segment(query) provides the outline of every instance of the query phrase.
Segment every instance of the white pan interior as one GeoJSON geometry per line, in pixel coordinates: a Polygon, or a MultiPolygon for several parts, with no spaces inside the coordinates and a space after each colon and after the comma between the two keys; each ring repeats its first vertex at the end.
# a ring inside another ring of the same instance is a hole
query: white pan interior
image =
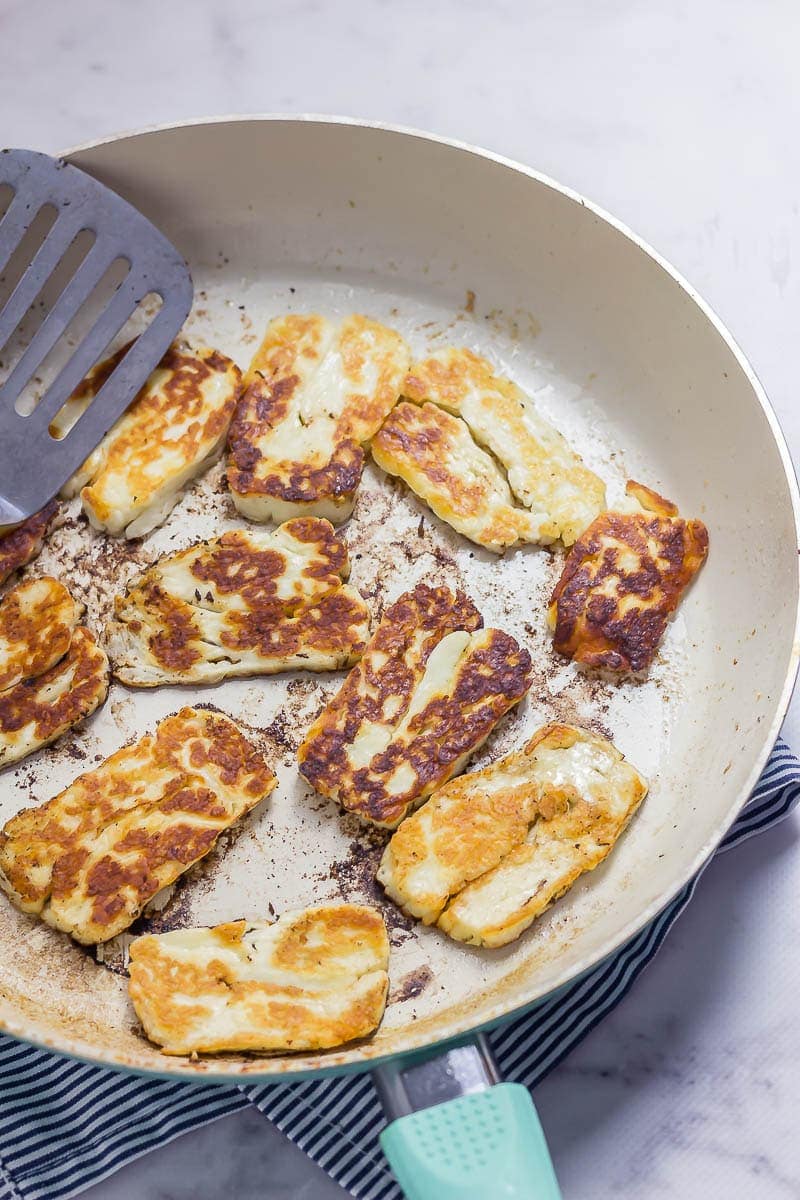
{"type": "MultiPolygon", "coordinates": [[[[619,497],[627,477],[644,480],[709,525],[710,559],[672,626],[646,683],[593,680],[553,654],[545,630],[545,605],[562,559],[532,547],[498,559],[461,540],[397,485],[370,466],[347,534],[356,582],[374,610],[420,579],[463,586],[487,619],[513,632],[533,652],[534,682],[529,698],[489,741],[478,762],[521,745],[540,723],[553,718],[587,724],[608,734],[652,782],[649,798],[607,863],[583,880],[516,944],[502,951],[477,951],[410,924],[386,903],[393,945],[391,1002],[375,1040],[332,1055],[285,1058],[226,1057],[193,1062],[165,1058],[139,1034],[123,983],[126,936],[106,947],[103,965],[52,931],[0,904],[0,1019],[11,1032],[81,1055],[143,1069],[207,1075],[264,1074],[357,1063],[461,1032],[543,996],[608,953],[652,916],[697,868],[735,816],[776,736],[794,673],[798,587],[795,488],[785,448],[752,374],[715,320],[651,253],[579,199],[509,164],[434,139],[355,124],[252,118],[155,131],[89,147],[72,157],[150,215],[188,256],[197,300],[189,329],[246,365],[269,317],[284,311],[366,312],[402,330],[417,352],[449,342],[475,347],[524,386],[619,497]]],[[[105,706],[83,729],[0,776],[0,818],[48,798],[91,764],[186,702],[212,703],[244,722],[281,777],[275,796],[163,902],[152,929],[262,915],[329,898],[383,900],[371,881],[382,841],[300,783],[293,760],[299,736],[342,676],[290,675],[197,689],[128,690],[115,683],[105,706]]],[[[220,466],[189,492],[162,529],[134,546],[108,542],[75,519],[58,531],[33,569],[59,574],[86,600],[97,628],[115,590],[156,555],[240,524],[225,494],[220,466]]]]}

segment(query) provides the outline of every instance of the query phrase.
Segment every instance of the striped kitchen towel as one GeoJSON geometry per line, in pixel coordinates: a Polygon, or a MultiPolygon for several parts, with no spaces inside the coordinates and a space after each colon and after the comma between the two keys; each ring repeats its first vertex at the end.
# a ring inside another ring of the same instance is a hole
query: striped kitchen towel
{"type": "MultiPolygon", "coordinates": [[[[400,1200],[401,1194],[378,1150],[377,1138],[384,1121],[369,1075],[245,1087],[198,1085],[128,1076],[44,1052],[0,1035],[0,1200],[50,1200],[75,1195],[126,1163],[186,1131],[253,1104],[358,1200],[400,1200]]],[[[695,877],[651,924],[620,950],[558,996],[494,1031],[490,1036],[504,1078],[535,1087],[628,992],[690,900],[698,882],[695,877]]],[[[778,741],[759,783],[719,850],[726,850],[781,821],[800,799],[800,764],[782,741],[778,741]]]]}

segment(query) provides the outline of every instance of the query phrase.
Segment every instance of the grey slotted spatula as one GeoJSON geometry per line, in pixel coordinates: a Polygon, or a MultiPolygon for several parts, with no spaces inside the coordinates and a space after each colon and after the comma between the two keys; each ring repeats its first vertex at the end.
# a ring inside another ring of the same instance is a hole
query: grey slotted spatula
{"type": "Polygon", "coordinates": [[[45,207],[56,217],[0,309],[0,380],[7,369],[6,352],[27,314],[38,305],[39,326],[0,385],[0,530],[18,523],[42,508],[83,462],[135,396],[185,321],[192,303],[193,288],[188,268],[181,255],[157,228],[125,200],[80,169],[44,154],[25,150],[0,151],[0,188],[11,197],[0,223],[0,280],[13,257],[23,255],[26,235],[45,207]],[[151,293],[161,298],[161,307],[72,427],[63,437],[53,436],[49,427],[61,408],[135,312],[143,299],[151,293]],[[69,356],[29,412],[22,401],[46,360],[116,263],[123,277],[85,333],[70,350],[69,356]],[[93,241],[73,273],[68,272],[69,252],[81,234],[93,241]]]}

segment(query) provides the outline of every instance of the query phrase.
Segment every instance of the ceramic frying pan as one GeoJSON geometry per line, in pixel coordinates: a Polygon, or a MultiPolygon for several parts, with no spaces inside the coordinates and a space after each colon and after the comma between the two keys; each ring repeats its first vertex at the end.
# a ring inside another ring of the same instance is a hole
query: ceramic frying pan
{"type": "MultiPolygon", "coordinates": [[[[629,476],[644,481],[708,524],[710,558],[672,625],[646,682],[619,685],[589,677],[553,655],[545,628],[546,598],[560,568],[560,559],[534,547],[497,558],[466,543],[373,467],[368,468],[347,536],[356,583],[374,610],[421,579],[465,587],[490,623],[507,629],[531,649],[536,677],[529,697],[480,753],[480,763],[518,746],[547,718],[602,728],[651,782],[650,795],[612,855],[510,947],[490,952],[467,947],[406,921],[380,894],[372,879],[383,841],[301,785],[293,762],[297,740],[341,678],[297,675],[136,692],[114,683],[106,705],[77,733],[0,775],[0,818],[53,794],[89,765],[185,703],[212,702],[247,725],[280,776],[279,789],[219,851],[186,878],[142,924],[157,929],[263,915],[335,897],[381,903],[392,933],[391,999],[381,1028],[372,1040],[331,1053],[267,1057],[226,1055],[194,1061],[164,1057],[140,1035],[125,993],[126,935],[103,949],[101,962],[45,927],[0,903],[0,1025],[15,1036],[102,1064],[194,1080],[257,1080],[361,1068],[464,1037],[548,996],[608,955],[648,922],[701,866],[733,821],[768,756],[788,703],[798,658],[798,494],[785,443],[754,372],[717,318],[670,266],[624,227],[576,194],[528,169],[463,144],[352,120],[236,118],[145,131],[78,148],[68,158],[122,194],[156,223],[189,259],[196,287],[190,331],[246,364],[270,316],[286,311],[366,312],[404,332],[415,351],[448,343],[473,346],[519,382],[607,483],[612,502],[629,476]]],[[[111,543],[76,521],[57,531],[34,568],[69,579],[99,628],[114,593],[153,556],[240,524],[224,492],[221,465],[192,489],[161,528],[140,544],[111,543]]]]}

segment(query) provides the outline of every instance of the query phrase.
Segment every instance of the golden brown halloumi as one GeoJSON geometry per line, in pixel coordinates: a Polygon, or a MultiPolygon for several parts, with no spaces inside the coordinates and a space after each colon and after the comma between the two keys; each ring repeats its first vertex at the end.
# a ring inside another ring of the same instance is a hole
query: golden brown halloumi
{"type": "Polygon", "coordinates": [[[129,585],[124,596],[115,598],[115,616],[108,628],[108,646],[116,677],[126,684],[144,686],[195,681],[210,683],[234,676],[273,673],[289,669],[334,670],[355,663],[369,635],[369,611],[357,592],[343,583],[350,571],[347,548],[328,521],[306,516],[285,523],[273,531],[237,530],[162,558],[129,585]]]}
{"type": "Polygon", "coordinates": [[[387,473],[398,476],[443,520],[472,541],[498,553],[519,543],[550,543],[556,538],[556,527],[546,514],[530,512],[516,504],[505,476],[492,456],[475,442],[466,423],[430,403],[420,406],[402,400],[391,413],[371,444],[374,461],[387,473]]]}
{"type": "MultiPolygon", "coordinates": [[[[84,511],[94,528],[131,539],[143,536],[165,520],[187,484],[217,459],[223,450],[241,381],[241,373],[233,361],[215,350],[178,341],[171,346],[131,405],[62,490],[63,497],[80,494],[84,511]]],[[[55,435],[69,429],[123,357],[127,347],[93,370],[56,419],[52,429],[55,435]]]]}
{"type": "Polygon", "coordinates": [[[446,347],[412,366],[402,386],[407,402],[396,407],[372,442],[373,459],[388,473],[400,476],[441,518],[475,542],[497,552],[519,542],[550,543],[557,539],[569,546],[606,505],[603,481],[587,468],[558,431],[540,416],[529,397],[513,382],[496,374],[488,361],[466,349],[446,347]]]}
{"type": "Polygon", "coordinates": [[[478,749],[500,718],[524,696],[530,685],[531,656],[509,635],[497,629],[482,629],[482,617],[465,594],[421,584],[387,608],[360,661],[307,732],[298,752],[301,774],[319,791],[373,824],[393,828],[429,793],[463,768],[469,756],[478,749]]]}
{"type": "Polygon", "coordinates": [[[429,924],[436,922],[451,937],[477,945],[499,946],[514,940],[581,875],[604,860],[647,792],[646,782],[607,739],[567,726],[550,724],[537,731],[522,751],[513,753],[483,769],[449,782],[395,832],[383,855],[377,877],[388,893],[405,911],[429,924]]]}
{"type": "Polygon", "coordinates": [[[120,750],[41,807],[24,810],[9,820],[0,834],[0,885],[15,905],[85,944],[103,942],[127,928],[157,891],[173,881],[212,849],[220,833],[267,796],[275,786],[275,777],[263,759],[230,719],[216,712],[186,708],[160,722],[154,733],[120,750]]]}
{"type": "Polygon", "coordinates": [[[36,558],[40,551],[47,533],[55,518],[59,508],[57,500],[51,500],[45,507],[12,530],[0,536],[0,587],[4,584],[14,573],[36,558]]]}
{"type": "Polygon", "coordinates": [[[548,616],[554,632],[554,647],[560,653],[587,666],[622,672],[641,672],[652,662],[668,621],[708,554],[708,533],[702,521],[681,519],[675,506],[645,486],[629,480],[626,491],[637,511],[602,513],[572,547],[551,599],[548,616]]]}
{"type": "Polygon", "coordinates": [[[49,744],[96,710],[106,697],[108,688],[108,659],[88,627],[76,626],[68,650],[59,661],[35,678],[25,679],[0,693],[0,767],[10,764],[49,744]]]}
{"type": "Polygon", "coordinates": [[[74,601],[69,592],[58,580],[50,577],[27,579],[10,590],[0,602],[0,693],[26,679],[31,679],[44,673],[57,663],[68,651],[75,628],[83,612],[83,606],[74,601]]]}
{"type": "Polygon", "coordinates": [[[397,332],[356,313],[336,323],[322,316],[293,314],[273,319],[248,371],[229,435],[228,481],[234,502],[241,513],[252,520],[280,522],[298,515],[314,515],[339,524],[350,515],[363,468],[364,448],[397,400],[409,360],[406,344],[397,332]]]}
{"type": "Polygon", "coordinates": [[[310,1051],[330,1048],[372,1034],[382,1018],[387,994],[389,942],[380,912],[360,904],[322,905],[286,914],[274,923],[237,921],[211,928],[195,928],[142,937],[131,943],[129,993],[147,1036],[169,1054],[233,1051],[310,1051]]]}

